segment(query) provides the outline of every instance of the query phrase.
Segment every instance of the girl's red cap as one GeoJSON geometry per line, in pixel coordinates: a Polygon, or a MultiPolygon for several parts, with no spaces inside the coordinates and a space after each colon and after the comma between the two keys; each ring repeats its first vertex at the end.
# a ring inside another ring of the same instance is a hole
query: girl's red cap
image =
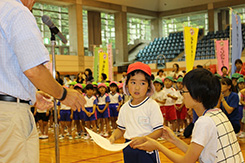
{"type": "Polygon", "coordinates": [[[148,65],[141,62],[136,62],[134,63],[129,65],[128,67],[127,74],[128,74],[133,71],[138,70],[140,70],[144,72],[150,76],[151,76],[151,69],[148,65]]]}

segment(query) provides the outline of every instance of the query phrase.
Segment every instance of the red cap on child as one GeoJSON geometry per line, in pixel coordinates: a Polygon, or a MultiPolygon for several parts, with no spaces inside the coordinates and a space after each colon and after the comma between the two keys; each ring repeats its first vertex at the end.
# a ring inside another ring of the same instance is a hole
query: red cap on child
{"type": "Polygon", "coordinates": [[[128,74],[133,71],[136,70],[141,70],[150,76],[151,76],[151,69],[148,65],[141,62],[136,62],[134,63],[129,65],[128,67],[127,74],[128,74]]]}

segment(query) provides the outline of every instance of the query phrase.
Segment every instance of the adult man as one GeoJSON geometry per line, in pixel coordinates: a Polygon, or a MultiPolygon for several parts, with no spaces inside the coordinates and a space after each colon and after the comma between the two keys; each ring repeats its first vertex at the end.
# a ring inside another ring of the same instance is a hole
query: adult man
{"type": "Polygon", "coordinates": [[[43,44],[42,38],[34,17],[29,10],[31,10],[36,0],[1,0],[0,3],[0,62],[1,60],[0,69],[0,162],[17,162],[32,163],[39,162],[39,147],[38,136],[32,115],[29,110],[29,101],[36,104],[36,107],[43,109],[48,109],[52,104],[44,99],[45,95],[39,92],[35,95],[36,91],[35,87],[62,101],[66,105],[70,106],[75,110],[81,108],[85,102],[84,97],[74,90],[64,88],[58,84],[43,64],[49,61],[49,57],[48,52],[43,44]]]}

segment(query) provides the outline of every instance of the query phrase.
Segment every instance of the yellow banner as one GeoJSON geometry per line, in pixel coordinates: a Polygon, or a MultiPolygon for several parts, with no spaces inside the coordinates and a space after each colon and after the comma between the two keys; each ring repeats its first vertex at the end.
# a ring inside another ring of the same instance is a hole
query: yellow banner
{"type": "Polygon", "coordinates": [[[186,71],[188,72],[193,69],[195,57],[197,43],[198,37],[198,30],[200,29],[196,28],[188,27],[184,27],[184,35],[185,47],[186,63],[186,71]]]}
{"type": "MultiPolygon", "coordinates": [[[[108,53],[102,52],[100,52],[99,55],[99,76],[101,76],[101,73],[105,73],[107,76],[109,80],[109,64],[108,57],[108,53]]],[[[101,81],[101,79],[98,80],[101,81]]]]}

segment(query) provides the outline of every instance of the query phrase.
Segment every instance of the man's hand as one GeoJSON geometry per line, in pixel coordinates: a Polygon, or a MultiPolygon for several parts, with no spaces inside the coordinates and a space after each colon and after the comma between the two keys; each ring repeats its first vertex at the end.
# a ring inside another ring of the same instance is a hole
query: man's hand
{"type": "Polygon", "coordinates": [[[80,108],[84,108],[84,106],[86,102],[86,101],[83,95],[81,94],[77,91],[73,89],[69,89],[68,87],[67,91],[67,95],[65,99],[66,100],[64,100],[60,102],[68,106],[69,106],[74,110],[72,111],[78,110],[80,113],[80,108]]]}
{"type": "Polygon", "coordinates": [[[40,110],[43,110],[41,111],[49,109],[53,107],[53,102],[49,100],[48,99],[52,98],[47,94],[41,91],[37,91],[36,94],[36,103],[33,105],[36,107],[40,110]]]}

